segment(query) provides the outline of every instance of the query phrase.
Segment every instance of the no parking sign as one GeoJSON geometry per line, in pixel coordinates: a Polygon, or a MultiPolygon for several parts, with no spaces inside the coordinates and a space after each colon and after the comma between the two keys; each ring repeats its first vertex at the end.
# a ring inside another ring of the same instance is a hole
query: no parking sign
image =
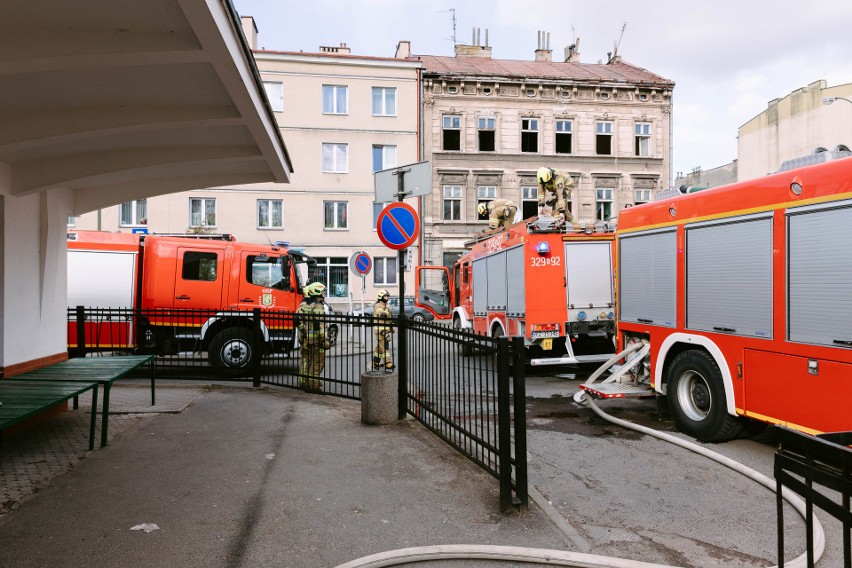
{"type": "Polygon", "coordinates": [[[369,274],[371,270],[373,262],[369,254],[363,251],[356,251],[350,258],[350,270],[356,275],[363,277],[369,274]]]}
{"type": "Polygon", "coordinates": [[[377,221],[377,232],[380,239],[387,247],[397,250],[403,250],[414,244],[419,234],[420,226],[420,220],[414,208],[402,201],[388,205],[380,214],[377,221]]]}

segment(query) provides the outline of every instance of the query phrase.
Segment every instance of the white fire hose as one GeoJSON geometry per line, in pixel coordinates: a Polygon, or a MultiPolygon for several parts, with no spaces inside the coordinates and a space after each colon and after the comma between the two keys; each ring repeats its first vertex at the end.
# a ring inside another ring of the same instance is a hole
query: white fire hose
{"type": "MultiPolygon", "coordinates": [[[[425,561],[474,559],[546,564],[579,568],[678,568],[673,566],[562,550],[490,545],[434,545],[393,550],[371,555],[342,564],[336,568],[378,568],[425,561]]],[[[766,476],[742,464],[698,444],[684,440],[675,436],[616,418],[604,413],[589,396],[589,405],[602,418],[613,423],[671,443],[709,458],[757,482],[775,493],[775,482],[766,476]]],[[[629,359],[622,368],[601,383],[612,382],[642,361],[649,348],[649,344],[640,341],[612,357],[590,376],[584,384],[591,384],[616,362],[640,348],[639,353],[629,359]]],[[[825,545],[825,533],[819,520],[814,515],[814,562],[818,561],[823,553],[825,545]]],[[[805,503],[792,491],[782,487],[782,496],[804,519],[806,515],[805,503]]],[[[785,564],[785,568],[803,568],[807,566],[807,551],[785,564]]]]}

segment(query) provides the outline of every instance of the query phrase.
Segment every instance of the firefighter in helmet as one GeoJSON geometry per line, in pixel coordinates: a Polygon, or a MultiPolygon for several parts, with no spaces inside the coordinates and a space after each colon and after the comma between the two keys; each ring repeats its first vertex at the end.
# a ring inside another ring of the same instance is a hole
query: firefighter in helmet
{"type": "Polygon", "coordinates": [[[384,369],[389,371],[394,369],[395,365],[393,364],[390,351],[390,339],[393,332],[393,328],[382,320],[390,320],[393,316],[391,311],[387,304],[388,300],[390,296],[387,290],[382,289],[377,292],[377,300],[373,308],[373,316],[377,320],[374,325],[375,345],[373,353],[373,369],[376,370],[384,369]]]}
{"type": "Polygon", "coordinates": [[[480,216],[488,215],[489,225],[489,229],[495,229],[499,227],[506,228],[513,224],[517,211],[517,207],[512,201],[504,199],[496,199],[491,201],[486,205],[484,202],[479,204],[477,210],[480,216]]]}
{"type": "Polygon", "coordinates": [[[300,366],[300,379],[299,386],[309,392],[321,392],[324,384],[318,378],[324,369],[325,361],[325,350],[331,347],[330,342],[326,336],[325,317],[325,308],[323,304],[323,295],[325,291],[325,285],[319,282],[315,282],[306,286],[303,291],[305,297],[297,310],[297,326],[300,336],[301,349],[300,366]]]}
{"type": "Polygon", "coordinates": [[[573,185],[572,179],[570,175],[560,170],[546,167],[540,167],[537,172],[538,186],[537,197],[539,209],[545,206],[549,206],[557,214],[561,216],[566,222],[573,223],[574,219],[570,212],[566,209],[567,203],[570,201],[573,185]]]}

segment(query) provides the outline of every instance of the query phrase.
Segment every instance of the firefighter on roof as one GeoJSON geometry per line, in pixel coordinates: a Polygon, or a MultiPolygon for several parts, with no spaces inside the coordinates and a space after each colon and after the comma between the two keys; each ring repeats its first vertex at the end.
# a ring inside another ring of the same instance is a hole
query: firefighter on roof
{"type": "Polygon", "coordinates": [[[299,386],[309,392],[321,392],[323,387],[322,381],[317,378],[322,372],[325,364],[325,350],[331,347],[326,335],[325,328],[325,309],[323,303],[323,295],[326,287],[320,282],[315,282],[304,287],[305,298],[297,309],[297,327],[300,334],[301,349],[299,386]]]}
{"type": "Polygon", "coordinates": [[[573,223],[574,219],[570,212],[567,211],[566,207],[571,197],[573,183],[571,177],[563,171],[545,167],[540,167],[537,172],[538,186],[537,196],[539,209],[545,206],[549,206],[552,210],[560,215],[566,222],[573,223]]]}
{"type": "Polygon", "coordinates": [[[389,320],[393,317],[390,309],[387,304],[389,297],[389,292],[385,289],[377,291],[377,300],[373,308],[373,316],[377,321],[374,326],[375,344],[373,355],[373,369],[378,370],[383,368],[389,371],[396,368],[392,361],[390,350],[390,338],[393,331],[392,327],[386,323],[381,322],[381,320],[389,320]]]}
{"type": "Polygon", "coordinates": [[[495,229],[499,227],[508,227],[513,224],[517,211],[517,207],[512,201],[504,199],[497,199],[490,201],[487,205],[484,203],[480,203],[477,209],[480,216],[484,216],[487,212],[489,221],[489,229],[495,229]]]}

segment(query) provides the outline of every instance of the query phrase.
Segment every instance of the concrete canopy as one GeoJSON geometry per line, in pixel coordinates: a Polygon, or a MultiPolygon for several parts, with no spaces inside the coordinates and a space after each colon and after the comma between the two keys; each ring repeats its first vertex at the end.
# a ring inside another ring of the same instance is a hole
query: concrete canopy
{"type": "Polygon", "coordinates": [[[71,214],[77,214],[135,199],[172,192],[222,185],[289,181],[292,166],[240,27],[239,19],[229,0],[39,0],[4,0],[0,25],[0,161],[8,198],[21,197],[54,189],[71,190],[71,214]]]}

